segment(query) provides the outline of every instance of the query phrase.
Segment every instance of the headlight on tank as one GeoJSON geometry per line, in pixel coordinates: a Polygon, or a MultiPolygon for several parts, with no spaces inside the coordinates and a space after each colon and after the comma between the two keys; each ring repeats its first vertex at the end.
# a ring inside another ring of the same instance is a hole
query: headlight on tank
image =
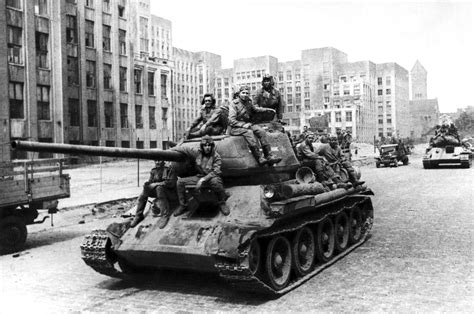
{"type": "Polygon", "coordinates": [[[461,154],[460,157],[461,160],[468,160],[469,159],[469,155],[465,154],[461,154]]]}
{"type": "Polygon", "coordinates": [[[275,189],[271,186],[265,186],[263,190],[263,194],[265,198],[270,199],[274,197],[275,195],[275,189]]]}

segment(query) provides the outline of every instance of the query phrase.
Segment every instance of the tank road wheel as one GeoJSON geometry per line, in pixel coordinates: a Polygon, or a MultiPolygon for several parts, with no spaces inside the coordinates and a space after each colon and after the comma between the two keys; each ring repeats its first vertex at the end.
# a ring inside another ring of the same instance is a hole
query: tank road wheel
{"type": "Polygon", "coordinates": [[[362,224],[363,224],[361,212],[359,208],[358,207],[354,207],[351,211],[350,218],[349,241],[350,243],[354,243],[358,242],[361,238],[362,234],[362,224]]]}
{"type": "Polygon", "coordinates": [[[271,240],[267,247],[266,262],[265,269],[269,280],[269,284],[276,290],[280,290],[286,287],[290,281],[290,277],[292,266],[292,255],[290,242],[286,238],[282,236],[277,236],[271,240]]]}
{"type": "Polygon", "coordinates": [[[349,235],[350,231],[349,218],[345,212],[340,212],[335,218],[335,223],[334,221],[335,229],[335,247],[338,252],[342,252],[343,251],[347,248],[349,241],[349,235]]]}
{"type": "Polygon", "coordinates": [[[251,243],[248,255],[248,258],[249,268],[252,274],[253,275],[254,275],[258,272],[260,264],[261,256],[261,249],[259,244],[256,239],[251,242],[251,243]]]}
{"type": "Polygon", "coordinates": [[[23,246],[26,240],[27,234],[27,230],[25,222],[19,217],[15,216],[8,216],[0,220],[0,254],[7,254],[15,252],[20,250],[23,246]]]}
{"type": "Polygon", "coordinates": [[[316,237],[316,255],[319,261],[323,263],[329,261],[332,257],[334,253],[335,245],[335,238],[334,225],[331,219],[327,218],[319,223],[318,222],[316,237]]]}
{"type": "Polygon", "coordinates": [[[293,240],[292,247],[293,264],[295,272],[299,276],[303,276],[309,273],[312,269],[314,264],[315,258],[315,242],[313,233],[308,227],[304,227],[297,232],[293,240]]]}
{"type": "Polygon", "coordinates": [[[380,168],[380,162],[377,161],[376,164],[376,168],[380,168]]]}

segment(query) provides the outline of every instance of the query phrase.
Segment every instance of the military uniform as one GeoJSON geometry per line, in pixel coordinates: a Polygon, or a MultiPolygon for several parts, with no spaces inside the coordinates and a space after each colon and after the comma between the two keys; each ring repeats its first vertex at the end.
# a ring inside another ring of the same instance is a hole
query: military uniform
{"type": "Polygon", "coordinates": [[[351,163],[347,161],[340,147],[333,148],[328,144],[323,144],[320,148],[318,154],[324,157],[329,163],[340,162],[343,167],[348,171],[349,178],[352,183],[360,183],[357,179],[355,171],[351,163]]]}
{"type": "Polygon", "coordinates": [[[257,106],[265,108],[270,108],[275,110],[276,114],[276,118],[280,120],[282,119],[283,105],[282,99],[279,91],[273,87],[268,90],[262,87],[262,88],[258,90],[254,98],[254,102],[257,106]]]}
{"type": "MultiPolygon", "coordinates": [[[[189,128],[189,133],[188,138],[193,138],[202,136],[206,134],[213,135],[218,135],[216,134],[209,134],[211,133],[220,132],[213,129],[208,123],[209,120],[213,115],[216,110],[214,106],[206,107],[202,108],[198,117],[194,120],[189,128]],[[201,127],[204,126],[204,128],[201,127]]],[[[222,132],[222,130],[219,131],[222,132]]],[[[217,133],[220,134],[222,133],[217,133]]]]}

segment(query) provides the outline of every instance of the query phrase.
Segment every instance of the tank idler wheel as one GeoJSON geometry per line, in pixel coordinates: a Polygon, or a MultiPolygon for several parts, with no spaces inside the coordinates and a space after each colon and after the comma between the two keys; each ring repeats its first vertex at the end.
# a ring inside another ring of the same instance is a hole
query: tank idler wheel
{"type": "Polygon", "coordinates": [[[260,266],[261,254],[261,249],[259,244],[257,240],[253,240],[250,245],[249,253],[248,254],[248,258],[249,268],[253,276],[254,275],[258,272],[260,266]]]}
{"type": "Polygon", "coordinates": [[[302,227],[296,234],[293,240],[292,246],[293,266],[295,271],[298,276],[303,276],[309,273],[312,269],[314,265],[315,259],[315,242],[313,232],[307,227],[302,227]]]}
{"type": "Polygon", "coordinates": [[[7,217],[0,219],[0,254],[7,254],[15,252],[21,250],[26,240],[27,236],[27,230],[26,225],[22,218],[17,216],[7,216],[7,217]]]}
{"type": "Polygon", "coordinates": [[[340,252],[344,251],[347,247],[349,243],[349,235],[350,231],[349,218],[345,212],[340,212],[335,218],[335,223],[334,221],[335,229],[335,247],[338,252],[340,252]]]}
{"type": "Polygon", "coordinates": [[[361,211],[358,207],[354,207],[351,211],[350,217],[349,242],[351,243],[355,243],[359,241],[361,239],[362,235],[362,224],[363,224],[361,211]]]}
{"type": "Polygon", "coordinates": [[[335,245],[335,236],[334,225],[331,219],[327,218],[319,223],[318,223],[316,235],[316,255],[319,261],[323,263],[329,261],[332,257],[334,253],[335,245]]]}
{"type": "Polygon", "coordinates": [[[292,252],[290,243],[285,237],[281,236],[275,236],[269,243],[267,249],[265,268],[269,283],[274,290],[280,290],[286,287],[290,281],[290,277],[292,266],[292,252]]]}

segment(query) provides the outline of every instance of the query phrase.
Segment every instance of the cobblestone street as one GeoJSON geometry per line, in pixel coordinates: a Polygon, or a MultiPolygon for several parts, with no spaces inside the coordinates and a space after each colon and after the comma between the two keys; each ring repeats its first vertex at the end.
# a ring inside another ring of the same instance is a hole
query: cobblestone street
{"type": "Polygon", "coordinates": [[[91,207],[76,208],[55,215],[55,228],[36,225],[30,228],[26,249],[17,255],[0,256],[0,313],[32,311],[37,312],[105,312],[218,311],[258,311],[297,312],[320,311],[343,312],[414,312],[439,312],[471,311],[474,305],[473,247],[474,169],[447,168],[424,170],[419,156],[414,155],[409,166],[376,169],[374,165],[362,166],[362,177],[375,193],[373,200],[375,221],[371,236],[366,243],[350,254],[304,284],[278,299],[268,300],[261,297],[236,292],[216,276],[212,275],[172,271],[159,271],[127,282],[97,274],[81,260],[79,247],[84,235],[95,229],[102,229],[118,218],[107,212],[90,215],[91,207]],[[81,219],[86,223],[78,224],[81,219]]]}

